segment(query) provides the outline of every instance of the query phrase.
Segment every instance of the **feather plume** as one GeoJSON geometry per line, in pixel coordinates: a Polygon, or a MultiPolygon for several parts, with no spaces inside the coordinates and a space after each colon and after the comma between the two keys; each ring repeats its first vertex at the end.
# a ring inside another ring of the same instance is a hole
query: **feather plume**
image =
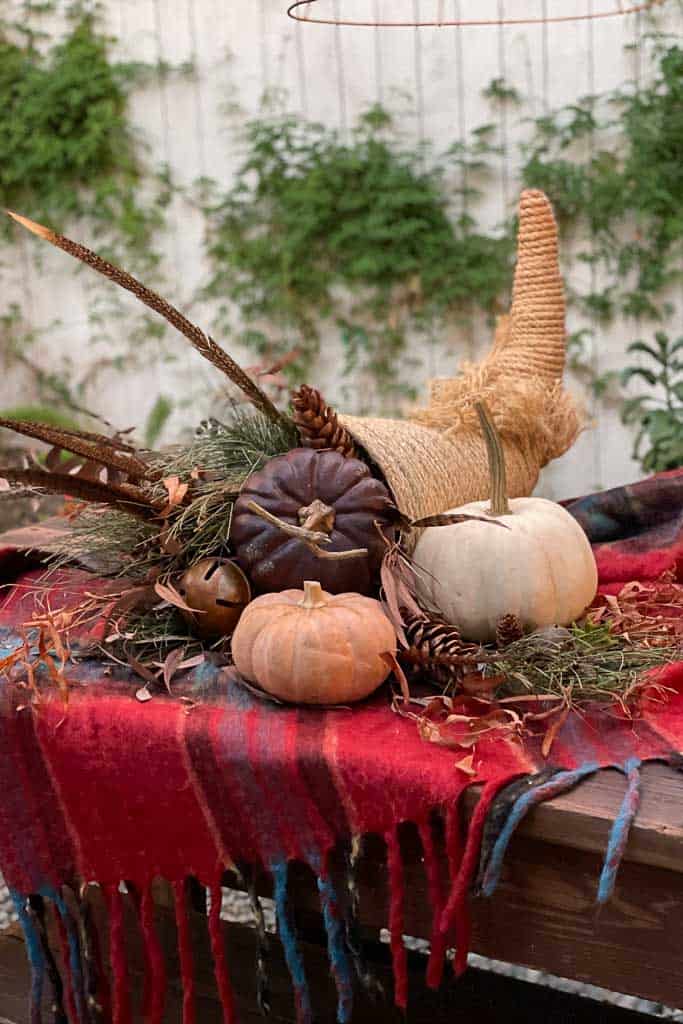
{"type": "Polygon", "coordinates": [[[289,422],[287,417],[279,411],[262,389],[248,375],[219,345],[163,298],[125,271],[112,264],[89,249],[27,218],[8,210],[8,215],[27,230],[66,252],[131,293],[143,303],[166,319],[168,323],[186,337],[198,352],[221,371],[239,387],[252,404],[271,420],[289,422]]]}
{"type": "Polygon", "coordinates": [[[91,460],[107,467],[119,470],[134,480],[153,479],[156,475],[154,470],[145,462],[134,455],[120,451],[118,444],[110,439],[89,440],[99,435],[88,435],[72,430],[66,430],[46,424],[28,421],[0,418],[0,427],[12,430],[19,434],[39,440],[56,447],[91,460]]]}
{"type": "Polygon", "coordinates": [[[30,468],[0,467],[0,477],[12,483],[72,497],[83,501],[100,503],[112,506],[139,518],[148,520],[160,511],[147,495],[137,487],[125,484],[106,484],[77,477],[30,468]]]}

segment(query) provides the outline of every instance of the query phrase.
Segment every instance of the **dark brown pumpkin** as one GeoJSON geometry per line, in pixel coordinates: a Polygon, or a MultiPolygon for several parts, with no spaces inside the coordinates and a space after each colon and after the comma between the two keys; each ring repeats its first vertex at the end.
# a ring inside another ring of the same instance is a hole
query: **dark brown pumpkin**
{"type": "Polygon", "coordinates": [[[302,448],[274,458],[248,479],[234,507],[230,536],[240,565],[244,568],[257,591],[264,592],[303,587],[304,580],[318,580],[328,593],[358,592],[368,594],[378,584],[378,572],[386,547],[375,523],[389,536],[394,533],[391,525],[393,505],[386,485],[372,477],[365,463],[332,451],[316,451],[302,448]],[[327,553],[366,548],[367,555],[341,560],[320,559],[300,538],[287,536],[276,525],[266,521],[247,506],[252,501],[287,524],[306,527],[328,535],[331,541],[321,546],[327,553]]]}

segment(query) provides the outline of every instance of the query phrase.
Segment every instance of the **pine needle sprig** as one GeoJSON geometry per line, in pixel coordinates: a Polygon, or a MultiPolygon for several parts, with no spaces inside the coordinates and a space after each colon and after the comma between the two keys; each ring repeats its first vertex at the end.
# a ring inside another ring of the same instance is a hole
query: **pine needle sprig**
{"type": "Polygon", "coordinates": [[[537,631],[512,642],[495,656],[487,666],[485,674],[504,674],[507,680],[496,692],[496,697],[517,696],[542,696],[563,699],[569,704],[597,702],[616,702],[622,705],[633,703],[648,686],[657,686],[656,678],[645,678],[647,673],[683,658],[683,644],[673,641],[667,646],[647,646],[640,637],[634,642],[624,635],[615,634],[607,625],[595,626],[584,622],[565,629],[554,627],[537,631]]]}
{"type": "Polygon", "coordinates": [[[158,566],[160,558],[158,541],[159,529],[157,524],[132,517],[127,511],[99,505],[89,505],[81,511],[68,530],[55,543],[48,562],[49,568],[53,570],[77,563],[101,575],[114,576],[125,576],[135,580],[144,578],[150,570],[158,566]]]}
{"type": "Polygon", "coordinates": [[[160,315],[174,328],[186,338],[199,353],[235,383],[257,409],[274,422],[289,423],[288,417],[278,410],[268,396],[225,350],[189,320],[166,300],[140,282],[130,274],[101,257],[86,247],[44,226],[11,211],[6,211],[11,218],[29,231],[67,253],[131,293],[141,302],[160,315]]]}
{"type": "Polygon", "coordinates": [[[208,555],[221,555],[227,552],[233,503],[249,474],[263,466],[268,459],[288,451],[297,442],[294,427],[287,423],[274,423],[261,414],[236,407],[229,422],[213,432],[197,437],[187,446],[176,445],[162,452],[145,453],[158,481],[149,487],[149,497],[157,509],[166,505],[168,494],[163,481],[173,476],[190,485],[186,500],[170,510],[164,519],[152,520],[142,531],[138,522],[123,514],[127,509],[120,505],[114,509],[86,508],[76,520],[52,561],[52,565],[63,565],[69,560],[87,564],[93,561],[115,573],[137,580],[143,579],[151,572],[170,573],[181,570],[208,555]]]}
{"type": "Polygon", "coordinates": [[[219,424],[212,432],[196,436],[188,445],[175,445],[161,452],[150,454],[150,462],[165,476],[176,474],[183,478],[198,469],[210,473],[224,480],[237,480],[241,482],[246,474],[260,468],[272,457],[285,453],[297,445],[297,434],[293,424],[269,421],[264,415],[234,407],[227,423],[219,424]]]}

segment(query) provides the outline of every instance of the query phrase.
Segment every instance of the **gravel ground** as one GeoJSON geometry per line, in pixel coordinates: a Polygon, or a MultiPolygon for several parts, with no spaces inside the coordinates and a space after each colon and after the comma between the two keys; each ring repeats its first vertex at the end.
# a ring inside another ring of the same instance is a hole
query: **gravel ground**
{"type": "Polygon", "coordinates": [[[0,877],[0,931],[8,927],[13,923],[17,922],[18,918],[14,908],[14,905],[7,888],[4,884],[1,874],[0,877]]]}
{"type": "MultiPolygon", "coordinates": [[[[683,1023],[683,1011],[670,1008],[634,997],[616,993],[594,986],[579,983],[542,972],[485,958],[471,953],[469,961],[472,966],[526,981],[551,987],[567,992],[581,995],[613,1005],[651,1015],[655,1018],[683,1023]]],[[[252,914],[246,894],[223,888],[221,916],[224,920],[243,923],[252,923],[252,914]]],[[[0,876],[0,931],[18,920],[9,893],[0,876]]],[[[261,898],[267,931],[275,932],[275,914],[273,900],[261,898]]],[[[406,946],[410,949],[427,955],[430,946],[425,941],[405,936],[406,946]]],[[[389,933],[384,930],[379,934],[382,941],[389,942],[389,933]]]]}

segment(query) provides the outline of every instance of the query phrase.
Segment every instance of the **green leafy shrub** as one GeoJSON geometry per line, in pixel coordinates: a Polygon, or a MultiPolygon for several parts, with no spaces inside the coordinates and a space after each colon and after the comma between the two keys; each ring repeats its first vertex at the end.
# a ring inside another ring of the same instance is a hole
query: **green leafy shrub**
{"type": "Polygon", "coordinates": [[[496,237],[480,233],[467,216],[449,216],[447,175],[448,155],[427,166],[426,153],[400,145],[385,111],[375,106],[360,120],[348,143],[333,130],[291,116],[253,121],[247,125],[247,156],[230,191],[208,210],[211,228],[209,252],[213,271],[208,290],[212,295],[234,299],[247,326],[241,338],[262,354],[278,354],[297,345],[302,357],[289,371],[299,375],[318,352],[320,319],[333,318],[340,327],[347,354],[347,369],[369,366],[380,385],[394,389],[399,358],[404,352],[407,327],[428,328],[441,318],[479,308],[491,310],[509,282],[511,249],[509,236],[496,237]]]}
{"type": "Polygon", "coordinates": [[[650,388],[646,393],[627,399],[622,406],[623,423],[636,425],[637,431],[634,446],[634,457],[640,460],[645,471],[656,472],[675,468],[683,464],[683,361],[680,356],[683,351],[683,335],[673,342],[665,332],[656,331],[654,345],[638,340],[629,346],[628,354],[644,356],[648,365],[629,366],[622,373],[622,384],[638,379],[650,388]]]}
{"type": "Polygon", "coordinates": [[[563,224],[584,224],[591,239],[591,247],[580,253],[578,258],[595,265],[606,279],[606,286],[581,297],[584,309],[599,320],[608,320],[617,310],[634,317],[658,318],[663,314],[661,292],[680,276],[683,239],[683,47],[661,44],[655,47],[656,63],[653,76],[638,88],[633,85],[599,97],[590,97],[537,120],[532,140],[526,147],[522,173],[525,184],[547,191],[563,224]]]}
{"type": "Polygon", "coordinates": [[[32,33],[19,37],[6,29],[0,36],[0,188],[2,206],[26,212],[59,228],[71,216],[86,216],[131,249],[142,251],[149,245],[151,231],[160,224],[159,214],[152,206],[142,205],[136,197],[141,175],[136,146],[127,118],[127,94],[140,69],[129,63],[111,62],[107,38],[98,33],[92,15],[80,14],[63,41],[39,51],[32,33]]]}
{"type": "MultiPolygon", "coordinates": [[[[56,43],[34,27],[43,9],[37,5],[27,5],[27,21],[0,21],[0,204],[63,231],[75,217],[87,224],[87,233],[97,240],[97,249],[148,278],[154,276],[159,259],[153,244],[155,232],[163,226],[163,206],[170,182],[150,173],[139,160],[140,145],[129,124],[128,92],[148,70],[143,66],[111,59],[110,40],[99,30],[96,18],[81,5],[73,5],[66,35],[56,43]],[[140,199],[143,185],[148,193],[150,182],[158,186],[149,200],[140,199]]],[[[92,367],[124,373],[139,360],[142,341],[159,337],[159,328],[145,313],[124,319],[120,296],[89,281],[88,308],[91,345],[102,344],[102,355],[83,368],[62,355],[47,362],[33,352],[38,332],[27,327],[16,304],[0,310],[0,357],[6,368],[18,364],[32,381],[33,401],[54,407],[54,416],[91,417],[85,405],[85,392],[94,386],[92,367]]],[[[18,237],[8,217],[1,219],[0,238],[10,247],[18,237]]],[[[26,246],[27,257],[39,264],[44,252],[39,246],[26,246]]]]}

